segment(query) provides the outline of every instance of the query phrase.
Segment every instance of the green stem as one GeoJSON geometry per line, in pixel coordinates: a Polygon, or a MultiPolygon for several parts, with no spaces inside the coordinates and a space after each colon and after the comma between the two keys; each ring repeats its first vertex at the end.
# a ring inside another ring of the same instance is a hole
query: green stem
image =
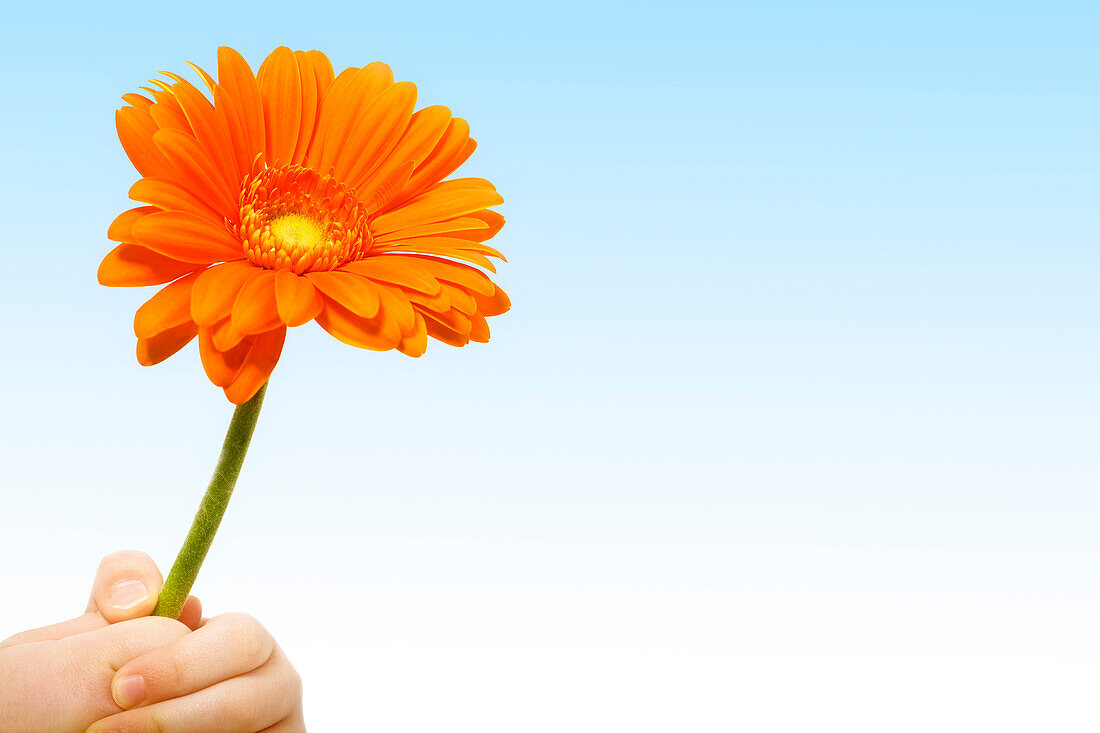
{"type": "Polygon", "coordinates": [[[216,468],[182,547],[161,590],[153,616],[178,618],[220,524],[235,486],[257,422],[267,387],[266,382],[251,399],[235,408],[216,468]]]}

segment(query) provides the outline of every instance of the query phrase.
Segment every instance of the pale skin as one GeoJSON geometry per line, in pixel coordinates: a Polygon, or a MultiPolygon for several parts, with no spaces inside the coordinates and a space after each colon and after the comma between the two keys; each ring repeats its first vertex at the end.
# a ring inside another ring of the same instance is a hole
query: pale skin
{"type": "Polygon", "coordinates": [[[4,733],[305,733],[300,678],[269,632],[251,616],[235,612],[204,619],[198,598],[189,597],[179,621],[151,616],[163,579],[153,560],[143,553],[130,551],[112,554],[101,562],[85,614],[72,620],[16,634],[0,644],[0,727],[4,733]]]}

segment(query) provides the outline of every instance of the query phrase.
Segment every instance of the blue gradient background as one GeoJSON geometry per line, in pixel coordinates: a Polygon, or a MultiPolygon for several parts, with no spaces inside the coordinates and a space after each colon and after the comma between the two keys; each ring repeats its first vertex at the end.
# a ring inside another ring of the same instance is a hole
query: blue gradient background
{"type": "Polygon", "coordinates": [[[25,5],[6,11],[0,58],[7,111],[0,118],[3,230],[0,571],[0,636],[78,613],[99,556],[121,547],[143,548],[168,567],[207,479],[231,409],[203,375],[193,346],[155,369],[136,365],[131,314],[153,290],[107,290],[94,282],[107,228],[136,176],[114,137],[113,109],[157,70],[214,69],[217,45],[233,45],[256,67],[274,45],[323,49],[338,68],[382,59],[420,88],[420,105],[444,103],[470,122],[480,147],[463,173],[490,178],[503,194],[509,223],[494,243],[511,258],[499,277],[515,308],[492,322],[493,341],[458,350],[435,343],[421,360],[349,349],[311,325],[291,331],[236,498],[196,589],[212,612],[247,610],[268,624],[304,676],[310,729],[412,731],[1096,731],[1095,691],[1100,681],[1100,413],[1098,304],[1100,12],[1094,3],[336,3],[25,5]]]}

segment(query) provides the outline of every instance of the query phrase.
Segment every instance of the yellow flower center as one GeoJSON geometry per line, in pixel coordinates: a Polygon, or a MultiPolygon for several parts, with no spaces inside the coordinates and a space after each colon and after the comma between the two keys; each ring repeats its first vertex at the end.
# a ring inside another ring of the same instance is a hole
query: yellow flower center
{"type": "Polygon", "coordinates": [[[310,271],[332,270],[361,257],[370,249],[372,243],[367,212],[352,190],[332,178],[300,165],[254,170],[243,182],[240,197],[239,223],[233,227],[249,260],[266,269],[288,269],[298,274],[310,271]]]}
{"type": "Polygon", "coordinates": [[[295,213],[289,213],[269,221],[270,230],[276,241],[277,245],[282,245],[285,249],[298,248],[309,250],[321,245],[324,239],[324,230],[316,221],[309,217],[295,213]]]}

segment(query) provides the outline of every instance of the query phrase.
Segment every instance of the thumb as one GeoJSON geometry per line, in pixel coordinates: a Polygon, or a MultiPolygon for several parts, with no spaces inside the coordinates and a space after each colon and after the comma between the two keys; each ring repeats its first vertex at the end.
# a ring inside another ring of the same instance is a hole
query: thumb
{"type": "MultiPolygon", "coordinates": [[[[100,628],[105,625],[147,616],[154,610],[163,579],[155,563],[147,554],[136,551],[122,551],[106,556],[99,565],[85,614],[67,621],[19,633],[0,643],[0,648],[41,641],[54,640],[100,628]]],[[[193,629],[202,624],[201,605],[194,596],[187,598],[180,620],[193,629]]]]}
{"type": "Polygon", "coordinates": [[[153,559],[145,553],[134,551],[120,551],[107,556],[102,560],[97,571],[87,611],[97,611],[109,624],[147,616],[153,612],[163,582],[163,578],[153,559]]]}
{"type": "Polygon", "coordinates": [[[143,553],[132,550],[110,554],[102,560],[97,571],[85,613],[81,616],[67,621],[19,633],[0,643],[0,648],[42,641],[54,640],[90,631],[111,623],[147,616],[153,611],[163,579],[152,558],[143,553]]]}

